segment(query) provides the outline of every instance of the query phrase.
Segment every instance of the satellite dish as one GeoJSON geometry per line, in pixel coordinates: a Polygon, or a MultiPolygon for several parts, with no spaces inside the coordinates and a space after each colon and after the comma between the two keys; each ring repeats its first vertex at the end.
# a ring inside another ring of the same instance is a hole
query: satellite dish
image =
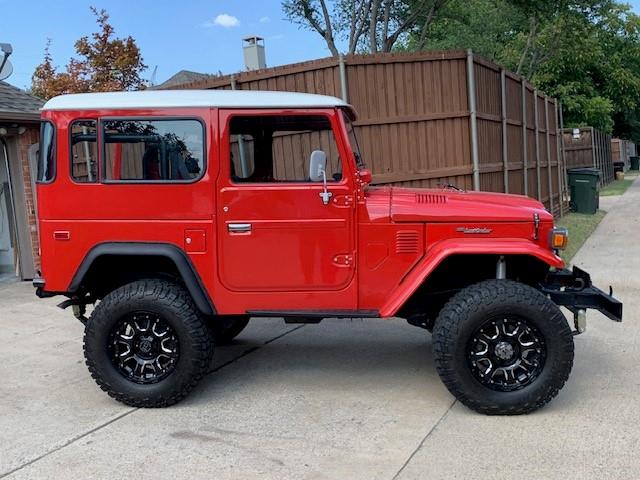
{"type": "Polygon", "coordinates": [[[11,63],[8,59],[3,59],[1,60],[0,61],[0,65],[2,65],[4,60],[4,64],[0,70],[0,80],[4,80],[10,76],[13,72],[13,67],[11,63]]]}

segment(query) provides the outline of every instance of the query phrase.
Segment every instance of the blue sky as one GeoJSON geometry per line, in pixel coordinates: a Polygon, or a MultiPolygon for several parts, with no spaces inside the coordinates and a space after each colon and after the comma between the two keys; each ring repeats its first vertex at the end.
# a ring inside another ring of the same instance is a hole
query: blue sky
{"type": "MultiPolygon", "coordinates": [[[[73,44],[80,36],[92,34],[96,27],[94,18],[89,9],[91,5],[108,10],[117,36],[131,35],[136,39],[149,68],[144,74],[148,78],[157,65],[156,82],[160,83],[181,69],[210,73],[231,73],[243,69],[241,38],[248,35],[258,35],[265,38],[268,67],[322,57],[330,55],[322,40],[317,34],[299,28],[284,19],[280,0],[31,0],[0,0],[0,42],[12,43],[14,51],[11,60],[14,66],[14,73],[7,81],[21,88],[29,87],[34,68],[42,59],[47,37],[52,39],[51,51],[56,65],[63,67],[74,53],[73,44]]],[[[640,12],[640,0],[631,1],[636,12],[640,12]]]]}

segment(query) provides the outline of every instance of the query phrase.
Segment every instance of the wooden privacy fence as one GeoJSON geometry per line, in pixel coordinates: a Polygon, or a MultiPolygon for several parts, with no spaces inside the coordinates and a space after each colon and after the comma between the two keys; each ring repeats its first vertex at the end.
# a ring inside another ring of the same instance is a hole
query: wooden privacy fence
{"type": "Polygon", "coordinates": [[[611,136],[600,131],[592,127],[584,127],[580,128],[564,129],[562,147],[564,151],[565,160],[567,171],[573,168],[588,167],[599,168],[601,172],[601,185],[606,185],[614,180],[612,152],[611,136]]]}
{"type": "Polygon", "coordinates": [[[630,168],[630,156],[637,156],[637,149],[636,144],[631,141],[617,138],[611,138],[612,162],[623,162],[625,171],[630,168]]]}
{"type": "Polygon", "coordinates": [[[363,158],[373,172],[374,183],[410,186],[436,186],[450,183],[469,189],[525,194],[540,199],[555,215],[566,211],[566,190],[560,153],[558,103],[533,87],[522,78],[466,51],[394,54],[357,55],[319,60],[247,72],[185,84],[173,88],[190,88],[272,90],[318,93],[340,97],[354,106],[359,115],[355,124],[363,158]]]}

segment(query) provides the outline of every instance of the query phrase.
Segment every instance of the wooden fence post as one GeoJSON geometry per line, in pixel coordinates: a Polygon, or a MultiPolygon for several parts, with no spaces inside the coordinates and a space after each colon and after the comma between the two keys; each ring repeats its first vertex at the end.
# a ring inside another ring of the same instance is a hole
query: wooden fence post
{"type": "Polygon", "coordinates": [[[540,157],[539,134],[539,124],[538,93],[537,89],[534,89],[534,108],[535,130],[535,152],[536,160],[537,194],[537,199],[541,202],[543,202],[541,190],[540,167],[540,157]]]}
{"type": "MultiPolygon", "coordinates": [[[[566,149],[564,141],[564,129],[563,110],[563,106],[561,102],[559,105],[560,131],[561,139],[562,167],[562,179],[564,195],[568,196],[568,191],[569,193],[567,174],[566,153],[566,149]]],[[[564,196],[563,198],[563,204],[564,202],[564,196]]]]}
{"type": "Polygon", "coordinates": [[[561,146],[561,133],[559,129],[559,118],[558,113],[559,109],[557,100],[554,100],[554,110],[556,130],[556,160],[558,179],[558,191],[559,213],[560,218],[562,218],[564,214],[564,199],[562,179],[561,146]]]}
{"type": "Polygon", "coordinates": [[[522,102],[522,133],[523,163],[523,167],[524,195],[528,197],[528,136],[527,119],[526,96],[526,90],[527,90],[524,78],[521,78],[522,102]]]}
{"type": "Polygon", "coordinates": [[[470,116],[470,123],[472,155],[473,187],[475,191],[480,191],[480,185],[479,159],[478,142],[477,117],[476,94],[474,66],[474,59],[472,50],[468,48],[466,57],[467,61],[467,75],[468,97],[470,116]]]}
{"type": "Polygon", "coordinates": [[[550,136],[549,127],[548,102],[548,98],[545,94],[544,100],[545,110],[545,129],[546,147],[547,169],[548,190],[549,198],[550,210],[553,215],[554,209],[554,204],[552,184],[552,170],[551,159],[550,136]]]}
{"type": "Polygon", "coordinates": [[[506,77],[505,71],[502,67],[501,71],[501,100],[502,140],[502,150],[503,170],[504,192],[509,194],[509,179],[508,156],[508,136],[507,127],[508,129],[507,120],[507,108],[506,77]]]}

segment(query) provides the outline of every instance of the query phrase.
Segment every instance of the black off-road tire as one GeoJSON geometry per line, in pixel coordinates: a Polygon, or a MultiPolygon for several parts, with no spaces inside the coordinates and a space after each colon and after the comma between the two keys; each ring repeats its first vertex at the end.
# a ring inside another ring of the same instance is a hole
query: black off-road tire
{"type": "Polygon", "coordinates": [[[227,345],[245,329],[250,321],[250,317],[245,315],[220,315],[212,318],[209,323],[212,334],[215,339],[216,345],[227,345]]]}
{"type": "Polygon", "coordinates": [[[573,336],[566,319],[558,307],[540,292],[529,286],[509,280],[488,280],[465,288],[452,297],[442,309],[435,323],[433,333],[433,352],[437,371],[448,390],[463,404],[480,413],[491,415],[512,415],[529,413],[545,405],[555,397],[568,379],[573,363],[574,351],[573,336]],[[515,315],[534,327],[543,337],[546,348],[546,360],[537,377],[520,389],[509,391],[497,391],[480,382],[472,371],[469,359],[469,343],[477,330],[490,318],[499,318],[503,315],[515,315]]]}
{"type": "Polygon", "coordinates": [[[94,310],[86,325],[84,337],[84,351],[86,363],[92,376],[100,388],[118,401],[134,407],[164,407],[172,405],[183,399],[197,384],[208,371],[213,351],[210,335],[207,328],[187,291],[181,286],[166,280],[148,279],[134,282],[123,286],[104,297],[94,310]],[[150,312],[161,318],[173,331],[179,347],[177,359],[172,371],[165,377],[154,383],[136,384],[118,370],[112,359],[109,345],[112,333],[122,318],[136,311],[150,312]]]}

